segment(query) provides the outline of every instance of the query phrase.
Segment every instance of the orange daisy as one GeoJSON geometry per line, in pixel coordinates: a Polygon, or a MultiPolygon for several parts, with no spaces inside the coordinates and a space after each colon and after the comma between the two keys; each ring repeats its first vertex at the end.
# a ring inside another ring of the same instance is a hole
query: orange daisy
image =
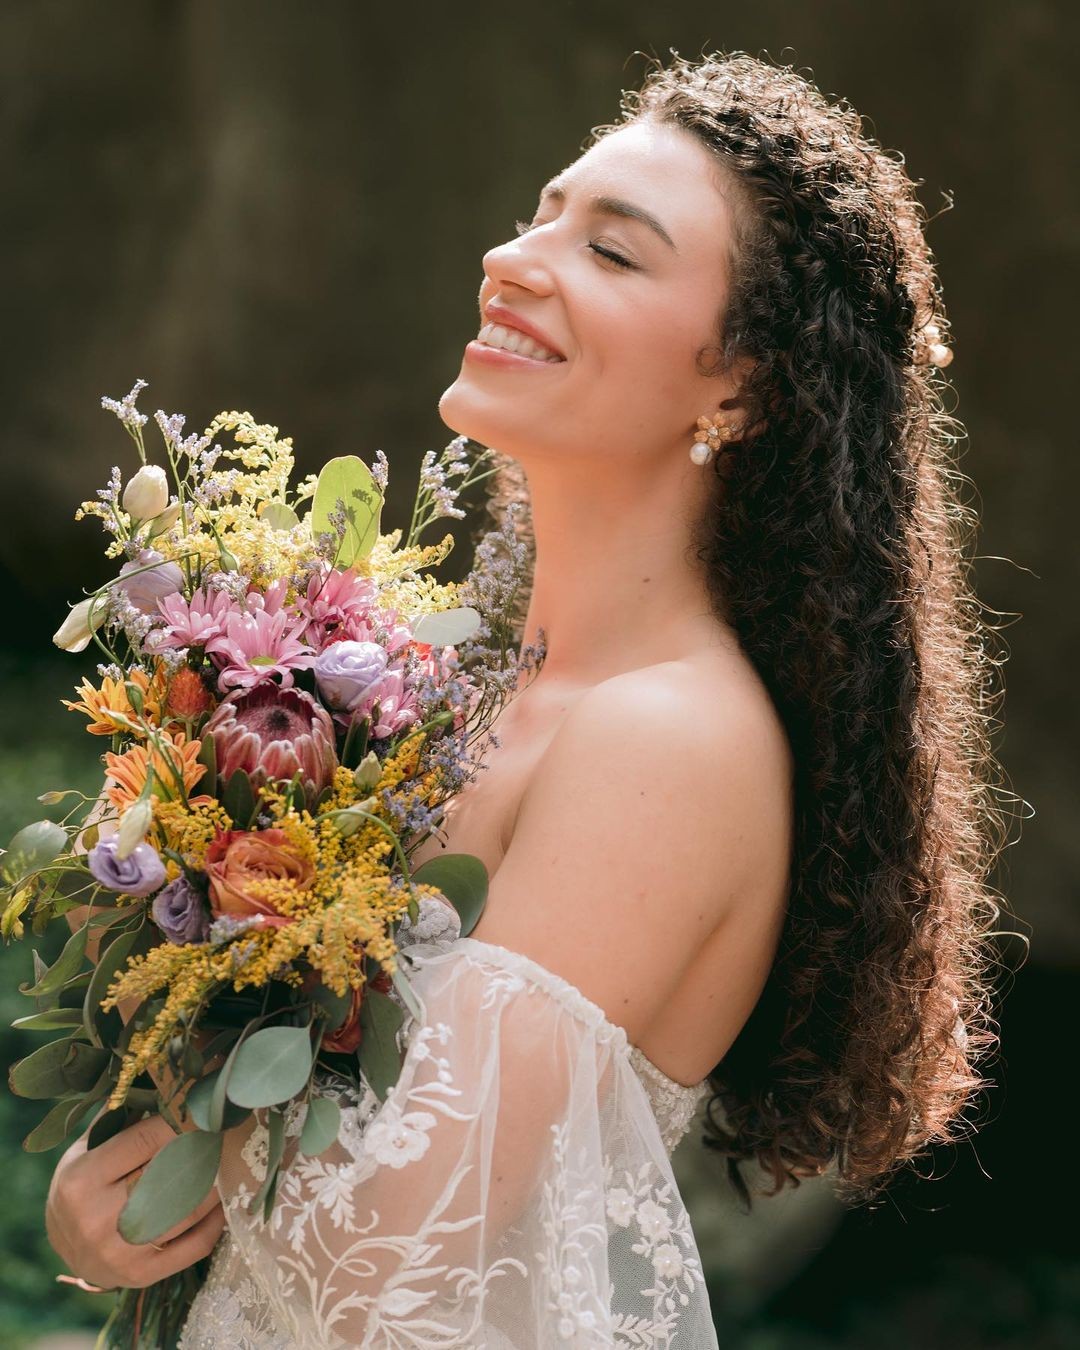
{"type": "MultiPolygon", "coordinates": [[[[189,740],[181,731],[171,732],[161,732],[162,749],[155,745],[133,747],[123,754],[108,753],[104,756],[108,777],[114,781],[105,788],[109,801],[122,813],[141,795],[149,773],[153,771],[157,785],[169,800],[179,796],[175,770],[182,775],[185,793],[189,794],[206,772],[206,766],[198,762],[201,745],[199,740],[189,740]]],[[[208,803],[214,799],[206,795],[188,799],[191,804],[208,803]]],[[[161,800],[161,792],[152,792],[152,799],[161,800]]]]}
{"type": "MultiPolygon", "coordinates": [[[[138,715],[132,706],[124,682],[105,676],[99,690],[86,679],[76,690],[82,701],[60,700],[68,709],[85,713],[91,720],[87,729],[90,734],[111,736],[119,732],[142,735],[142,731],[134,732],[117,719],[122,716],[137,721],[138,715]]],[[[141,691],[143,698],[143,716],[154,723],[160,718],[163,681],[157,676],[151,681],[144,671],[137,668],[132,670],[128,678],[141,691]]]]}

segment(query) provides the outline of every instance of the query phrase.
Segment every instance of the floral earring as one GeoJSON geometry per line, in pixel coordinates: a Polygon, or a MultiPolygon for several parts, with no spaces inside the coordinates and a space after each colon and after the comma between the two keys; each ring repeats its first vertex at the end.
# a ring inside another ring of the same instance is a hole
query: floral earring
{"type": "Polygon", "coordinates": [[[697,465],[706,465],[724,442],[735,439],[736,433],[720,413],[709,416],[702,416],[697,419],[698,434],[689,452],[691,460],[697,465]]]}

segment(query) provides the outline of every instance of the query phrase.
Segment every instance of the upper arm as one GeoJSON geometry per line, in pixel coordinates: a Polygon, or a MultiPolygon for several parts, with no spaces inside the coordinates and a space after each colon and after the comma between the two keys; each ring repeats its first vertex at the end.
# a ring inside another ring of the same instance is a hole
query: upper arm
{"type": "Polygon", "coordinates": [[[763,858],[774,869],[784,848],[784,814],[775,801],[786,780],[775,724],[761,714],[761,699],[715,693],[705,705],[700,681],[691,687],[685,674],[662,679],[636,672],[598,685],[573,707],[551,742],[526,790],[508,850],[490,883],[487,903],[472,937],[525,954],[575,984],[636,1042],[670,997],[706,939],[750,891],[763,858]]]}

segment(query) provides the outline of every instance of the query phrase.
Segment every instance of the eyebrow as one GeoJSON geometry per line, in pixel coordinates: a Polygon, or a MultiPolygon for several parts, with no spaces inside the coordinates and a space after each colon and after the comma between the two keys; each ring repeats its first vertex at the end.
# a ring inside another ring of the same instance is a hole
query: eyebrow
{"type": "MultiPolygon", "coordinates": [[[[651,213],[643,208],[625,200],[603,194],[595,194],[588,199],[589,208],[598,213],[622,217],[641,222],[654,231],[673,251],[678,252],[675,243],[661,222],[651,213]]],[[[541,189],[540,198],[551,197],[558,201],[565,201],[567,194],[565,189],[557,179],[553,179],[541,189]]]]}

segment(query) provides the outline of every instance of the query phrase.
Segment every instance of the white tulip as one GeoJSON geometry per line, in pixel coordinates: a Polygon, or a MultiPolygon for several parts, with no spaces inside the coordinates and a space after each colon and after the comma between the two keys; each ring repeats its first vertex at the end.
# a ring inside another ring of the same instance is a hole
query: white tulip
{"type": "Polygon", "coordinates": [[[103,596],[93,596],[73,606],[64,622],[53,636],[53,643],[65,651],[80,652],[88,646],[94,629],[100,626],[106,616],[106,604],[103,596]],[[94,613],[91,619],[91,606],[94,606],[94,613]]]}
{"type": "Polygon", "coordinates": [[[151,801],[141,798],[135,801],[122,816],[117,834],[117,844],[116,855],[118,859],[124,859],[144,840],[152,823],[153,811],[151,801]]]}
{"type": "Polygon", "coordinates": [[[162,513],[168,505],[169,496],[168,481],[164,469],[153,465],[144,465],[127,484],[122,495],[122,507],[132,518],[142,521],[153,519],[162,513]]]}

